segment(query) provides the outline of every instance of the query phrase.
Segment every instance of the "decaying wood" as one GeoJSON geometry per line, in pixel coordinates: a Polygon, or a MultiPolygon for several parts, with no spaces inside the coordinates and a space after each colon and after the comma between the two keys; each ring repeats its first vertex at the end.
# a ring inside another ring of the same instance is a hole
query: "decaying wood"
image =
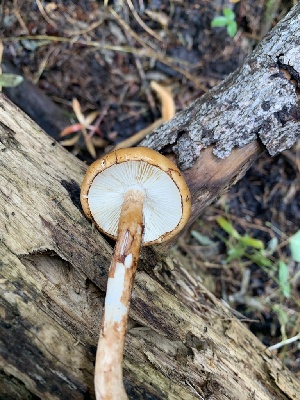
{"type": "Polygon", "coordinates": [[[220,159],[213,154],[214,147],[212,146],[202,150],[200,156],[191,168],[183,171],[183,173],[190,189],[192,196],[192,210],[189,225],[198,218],[201,212],[214,200],[224,193],[241,178],[253,163],[261,154],[263,150],[263,146],[256,140],[240,148],[233,149],[229,156],[224,159],[220,159]]]}
{"type": "MultiPolygon", "coordinates": [[[[86,166],[47,136],[28,118],[1,95],[0,100],[0,287],[0,372],[4,383],[0,385],[0,398],[21,398],[28,393],[38,399],[93,399],[93,365],[108,271],[112,250],[106,240],[92,228],[82,213],[79,201],[79,188],[86,166]]],[[[296,399],[300,391],[300,384],[290,372],[215,298],[196,279],[189,276],[175,258],[160,255],[152,249],[146,249],[142,253],[134,288],[125,352],[125,387],[130,399],[171,399],[242,400],[246,399],[271,400],[296,399]]],[[[220,181],[216,162],[216,170],[206,182],[208,196],[214,197],[213,180],[220,181]]]]}
{"type": "Polygon", "coordinates": [[[201,149],[214,144],[213,153],[221,158],[227,157],[235,147],[241,148],[257,139],[262,142],[272,156],[292,146],[300,136],[299,88],[300,84],[300,34],[299,25],[300,3],[298,3],[286,17],[265,37],[245,63],[218,86],[197,100],[186,109],[176,115],[171,121],[149,136],[142,144],[164,152],[168,150],[176,154],[178,164],[181,169],[191,168],[201,155],[201,149]]]}
{"type": "MultiPolygon", "coordinates": [[[[66,126],[70,125],[70,119],[66,114],[62,108],[57,105],[36,85],[35,85],[24,78],[23,82],[19,86],[3,88],[3,91],[11,101],[15,103],[20,108],[28,115],[51,136],[58,139],[60,133],[66,126]]],[[[19,74],[19,71],[11,65],[7,60],[2,63],[2,69],[4,73],[10,73],[19,74]]]]}

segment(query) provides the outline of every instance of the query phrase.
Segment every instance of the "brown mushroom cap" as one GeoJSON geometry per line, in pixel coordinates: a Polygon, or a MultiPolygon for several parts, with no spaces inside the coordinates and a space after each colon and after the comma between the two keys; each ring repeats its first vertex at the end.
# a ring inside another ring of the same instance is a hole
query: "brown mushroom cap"
{"type": "Polygon", "coordinates": [[[108,154],[96,161],[88,168],[81,187],[81,203],[84,211],[88,218],[92,220],[100,231],[116,239],[118,222],[125,191],[134,189],[144,191],[145,195],[144,212],[144,235],[143,246],[161,242],[173,238],[183,227],[189,218],[191,207],[190,193],[185,181],[176,165],[166,157],[151,149],[142,147],[119,149],[108,154]]]}

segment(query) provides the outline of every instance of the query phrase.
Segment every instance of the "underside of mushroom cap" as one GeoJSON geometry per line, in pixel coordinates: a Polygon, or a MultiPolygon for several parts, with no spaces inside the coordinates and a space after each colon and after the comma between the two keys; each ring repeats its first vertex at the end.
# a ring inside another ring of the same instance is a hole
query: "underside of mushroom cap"
{"type": "Polygon", "coordinates": [[[81,190],[81,200],[84,211],[88,217],[94,221],[98,229],[116,239],[119,218],[126,191],[134,189],[144,193],[144,204],[143,208],[144,226],[143,245],[158,243],[169,239],[178,233],[187,222],[190,212],[190,195],[189,190],[180,172],[174,163],[156,151],[146,148],[139,147],[127,149],[119,149],[94,162],[89,168],[84,179],[81,190]]]}

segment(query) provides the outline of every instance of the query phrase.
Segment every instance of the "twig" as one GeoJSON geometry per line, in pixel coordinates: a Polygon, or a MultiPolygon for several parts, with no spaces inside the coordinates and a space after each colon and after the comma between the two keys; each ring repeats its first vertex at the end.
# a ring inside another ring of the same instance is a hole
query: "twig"
{"type": "Polygon", "coordinates": [[[140,25],[148,34],[152,36],[159,41],[163,42],[163,39],[158,35],[150,28],[147,26],[139,16],[137,13],[131,0],[127,0],[127,4],[133,15],[136,20],[140,25]]]}
{"type": "Polygon", "coordinates": [[[89,135],[91,138],[95,134],[101,123],[103,119],[106,115],[109,109],[110,105],[111,104],[106,104],[108,105],[105,105],[99,115],[96,119],[92,127],[90,127],[90,131],[89,135]]]}
{"type": "Polygon", "coordinates": [[[266,3],[263,18],[259,35],[261,38],[267,34],[271,28],[276,15],[277,15],[279,8],[281,5],[281,0],[267,0],[266,3]]]}
{"type": "Polygon", "coordinates": [[[77,35],[82,35],[88,33],[92,31],[98,27],[105,21],[106,17],[105,15],[101,20],[97,21],[94,22],[90,24],[87,28],[80,30],[76,31],[72,31],[67,29],[63,29],[63,31],[68,35],[72,35],[70,36],[77,35]]]}
{"type": "Polygon", "coordinates": [[[269,347],[268,346],[268,350],[272,350],[277,349],[284,346],[295,342],[300,339],[300,333],[297,333],[299,334],[293,337],[282,341],[276,344],[269,347]]]}
{"type": "MultiPolygon", "coordinates": [[[[13,2],[14,8],[13,10],[16,17],[23,30],[24,30],[28,35],[29,31],[22,17],[19,9],[18,2],[19,1],[15,0],[13,2]]],[[[1,27],[1,23],[0,21],[0,25],[1,27]]]]}
{"type": "MultiPolygon", "coordinates": [[[[141,86],[145,88],[145,93],[149,106],[149,107],[154,114],[155,106],[155,101],[149,88],[146,84],[146,79],[144,70],[142,66],[142,64],[139,57],[135,54],[133,54],[134,59],[137,71],[140,77],[141,82],[141,86]]],[[[123,29],[125,35],[130,46],[133,47],[132,43],[132,39],[127,30],[123,29]]]]}
{"type": "MultiPolygon", "coordinates": [[[[43,35],[37,35],[35,36],[28,35],[24,36],[14,36],[3,38],[4,42],[14,41],[29,40],[40,40],[61,42],[73,44],[74,43],[87,46],[96,48],[122,52],[136,54],[144,57],[151,58],[157,60],[170,67],[182,75],[193,83],[195,87],[203,91],[203,92],[207,92],[207,88],[200,83],[199,84],[198,78],[183,69],[176,66],[172,63],[188,64],[186,61],[165,56],[150,47],[144,43],[140,39],[136,39],[144,46],[142,49],[133,48],[128,46],[115,46],[113,45],[100,43],[96,41],[90,41],[79,39],[75,36],[72,41],[72,39],[63,37],[43,35]]],[[[117,14],[116,13],[116,18],[119,18],[117,14]]],[[[139,37],[134,33],[135,37],[139,37]]],[[[129,28],[130,32],[132,30],[129,28]]]]}
{"type": "Polygon", "coordinates": [[[74,39],[59,36],[43,35],[26,35],[24,36],[13,36],[2,38],[3,42],[18,41],[26,40],[47,41],[61,42],[73,44],[74,43],[87,46],[88,47],[92,47],[114,51],[118,51],[128,53],[133,53],[142,56],[155,59],[160,61],[173,68],[172,62],[182,63],[183,65],[188,63],[183,60],[178,59],[174,59],[171,57],[165,57],[159,53],[153,50],[143,42],[144,48],[136,48],[128,46],[119,46],[101,43],[97,41],[92,41],[80,39],[76,37],[72,38],[74,39]]]}
{"type": "Polygon", "coordinates": [[[36,2],[40,12],[46,21],[47,22],[52,26],[56,28],[57,30],[58,28],[58,27],[56,23],[49,17],[44,9],[44,8],[40,0],[36,0],[36,2]]]}
{"type": "Polygon", "coordinates": [[[33,81],[33,83],[37,84],[39,80],[47,65],[48,61],[52,54],[59,51],[59,49],[54,47],[55,48],[50,48],[39,64],[39,66],[38,70],[35,74],[33,81]]]}
{"type": "Polygon", "coordinates": [[[134,38],[138,43],[142,45],[147,52],[142,54],[147,57],[155,59],[169,66],[173,69],[181,74],[194,83],[195,87],[200,89],[206,93],[208,89],[198,82],[197,78],[195,77],[185,70],[176,66],[171,63],[175,62],[184,65],[189,65],[186,61],[178,59],[174,59],[170,57],[167,57],[163,55],[149,45],[144,42],[130,27],[111,7],[110,11],[124,29],[128,31],[134,38]]]}

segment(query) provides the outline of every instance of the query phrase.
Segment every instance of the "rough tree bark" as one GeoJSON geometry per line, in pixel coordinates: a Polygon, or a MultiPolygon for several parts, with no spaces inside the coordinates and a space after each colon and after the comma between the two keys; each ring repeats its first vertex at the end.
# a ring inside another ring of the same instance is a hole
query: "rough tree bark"
{"type": "MultiPolygon", "coordinates": [[[[82,213],[79,203],[79,186],[85,170],[84,164],[63,149],[1,95],[0,100],[0,312],[0,399],[93,399],[93,364],[109,263],[112,251],[110,245],[99,233],[94,231],[82,213]]],[[[229,311],[196,280],[187,273],[172,255],[164,255],[154,249],[145,249],[142,255],[134,289],[125,353],[125,385],[131,399],[235,399],[282,400],[299,398],[300,383],[229,311]]],[[[185,173],[194,201],[193,218],[224,189],[234,183],[260,153],[264,147],[255,139],[258,132],[271,152],[280,151],[292,142],[300,131],[295,109],[298,99],[293,83],[280,74],[289,68],[297,79],[291,42],[297,49],[297,31],[286,39],[285,34],[290,28],[286,25],[298,22],[298,5],[274,33],[277,39],[273,44],[273,34],[265,40],[266,49],[279,48],[278,32],[282,29],[282,40],[287,39],[285,52],[277,54],[281,64],[267,65],[268,57],[258,63],[265,78],[274,72],[276,76],[269,79],[275,98],[271,98],[262,80],[255,94],[257,106],[246,103],[242,106],[236,99],[231,103],[226,100],[237,84],[240,89],[247,87],[248,99],[253,88],[252,79],[259,79],[259,70],[253,75],[252,62],[226,82],[211,94],[177,117],[177,128],[172,122],[158,131],[149,145],[168,151],[173,149],[184,168],[190,167],[185,173]],[[232,126],[238,128],[236,108],[244,117],[244,139],[233,138],[232,126]],[[276,129],[276,141],[266,139],[265,122],[276,129]],[[185,163],[188,149],[183,144],[185,139],[191,144],[190,163],[185,163]],[[224,140],[228,145],[222,150],[219,127],[224,127],[224,140]],[[233,150],[226,159],[218,159],[212,152],[225,157],[233,146],[242,146],[233,150]],[[263,113],[258,107],[263,96],[267,104],[263,113]],[[171,145],[159,138],[161,132],[165,132],[171,145]],[[204,149],[199,158],[199,149],[212,143],[217,145],[204,149]],[[216,138],[208,134],[212,129],[216,129],[216,138]],[[223,100],[226,112],[218,110],[223,100]],[[254,121],[251,129],[246,128],[250,120],[254,121]],[[206,109],[204,118],[201,109],[206,109]]]]}
{"type": "Polygon", "coordinates": [[[292,146],[300,135],[299,89],[300,85],[300,34],[299,25],[300,3],[291,10],[291,11],[262,41],[246,62],[218,86],[197,100],[186,109],[179,113],[168,123],[145,139],[143,144],[148,147],[152,147],[159,150],[169,150],[175,153],[179,166],[183,169],[192,168],[199,157],[201,149],[213,144],[213,153],[221,158],[227,157],[235,147],[242,148],[247,144],[257,140],[261,141],[272,156],[292,146]]]}

